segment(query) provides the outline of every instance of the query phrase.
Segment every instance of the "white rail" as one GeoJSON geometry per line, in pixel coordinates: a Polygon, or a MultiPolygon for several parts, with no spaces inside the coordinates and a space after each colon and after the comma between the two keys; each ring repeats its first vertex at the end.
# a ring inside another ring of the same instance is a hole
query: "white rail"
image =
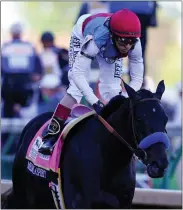
{"type": "MultiPolygon", "coordinates": [[[[133,204],[146,205],[160,206],[179,207],[181,208],[182,204],[182,192],[179,190],[166,190],[148,189],[136,188],[135,191],[134,199],[133,200],[133,204]]],[[[1,180],[1,194],[5,192],[12,186],[12,182],[8,180],[1,180]]]]}
{"type": "Polygon", "coordinates": [[[157,205],[158,206],[181,207],[182,205],[182,192],[179,190],[172,190],[154,189],[136,188],[135,191],[135,195],[133,201],[134,204],[149,205],[153,205],[153,206],[157,205]]]}

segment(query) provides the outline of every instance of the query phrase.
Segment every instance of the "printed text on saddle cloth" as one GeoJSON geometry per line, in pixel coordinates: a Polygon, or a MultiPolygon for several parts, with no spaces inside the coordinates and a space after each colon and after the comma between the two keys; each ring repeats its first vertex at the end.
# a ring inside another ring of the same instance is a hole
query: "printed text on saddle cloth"
{"type": "Polygon", "coordinates": [[[34,163],[34,165],[41,167],[47,170],[51,170],[50,169],[56,172],[58,169],[60,156],[61,154],[63,143],[62,139],[59,135],[59,139],[57,142],[53,151],[52,155],[44,155],[38,152],[38,150],[42,144],[42,135],[43,131],[47,125],[48,125],[49,121],[42,126],[36,134],[31,143],[29,146],[27,153],[26,158],[34,163]]]}

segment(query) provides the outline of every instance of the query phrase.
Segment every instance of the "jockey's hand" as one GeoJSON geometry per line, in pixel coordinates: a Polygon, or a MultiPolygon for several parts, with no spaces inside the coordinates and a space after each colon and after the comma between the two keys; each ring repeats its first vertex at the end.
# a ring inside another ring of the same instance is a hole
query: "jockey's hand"
{"type": "Polygon", "coordinates": [[[96,112],[97,114],[101,114],[100,113],[104,106],[104,104],[99,100],[100,101],[96,101],[98,102],[92,105],[92,106],[96,112]]]}

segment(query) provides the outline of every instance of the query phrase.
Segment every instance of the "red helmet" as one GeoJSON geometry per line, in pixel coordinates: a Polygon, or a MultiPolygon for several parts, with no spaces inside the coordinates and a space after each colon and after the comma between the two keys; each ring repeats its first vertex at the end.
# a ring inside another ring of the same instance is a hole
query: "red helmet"
{"type": "Polygon", "coordinates": [[[141,36],[141,26],[140,21],[136,14],[129,10],[125,9],[118,11],[114,13],[111,17],[110,24],[110,29],[112,33],[118,36],[123,37],[133,37],[137,38],[141,36]]]}

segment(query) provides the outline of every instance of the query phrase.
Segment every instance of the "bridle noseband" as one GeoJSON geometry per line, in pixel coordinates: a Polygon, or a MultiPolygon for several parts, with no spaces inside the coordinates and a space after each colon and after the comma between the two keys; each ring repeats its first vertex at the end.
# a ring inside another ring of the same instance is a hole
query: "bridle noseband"
{"type": "Polygon", "coordinates": [[[96,115],[96,116],[99,120],[105,126],[107,130],[120,140],[123,144],[125,144],[128,149],[141,161],[146,165],[147,165],[146,161],[147,159],[147,155],[145,151],[143,149],[139,148],[137,138],[138,135],[137,134],[135,123],[134,117],[134,113],[133,109],[136,104],[141,103],[152,100],[156,100],[156,101],[160,102],[160,100],[156,98],[145,98],[147,99],[142,99],[137,102],[134,104],[133,105],[131,98],[130,101],[130,114],[132,121],[132,127],[134,139],[134,141],[136,148],[134,148],[120,135],[119,134],[106,120],[99,115],[96,115]]]}

